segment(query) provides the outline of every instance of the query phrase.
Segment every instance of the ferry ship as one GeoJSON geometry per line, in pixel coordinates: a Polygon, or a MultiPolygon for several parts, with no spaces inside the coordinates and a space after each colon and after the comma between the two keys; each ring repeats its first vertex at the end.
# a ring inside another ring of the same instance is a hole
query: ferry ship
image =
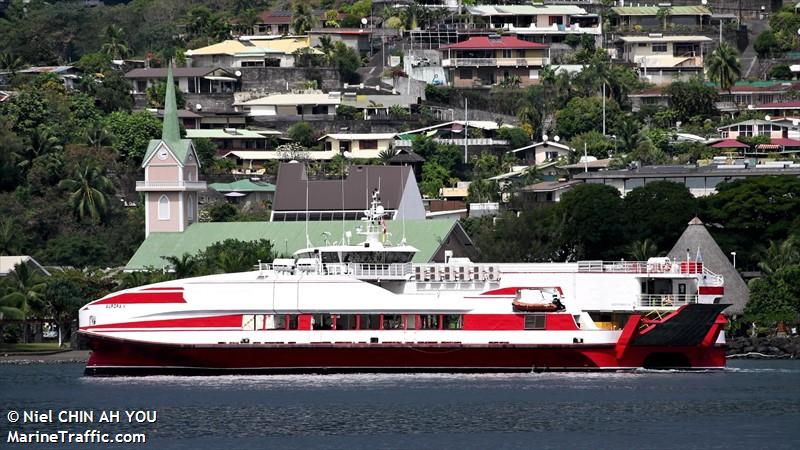
{"type": "Polygon", "coordinates": [[[391,245],[377,190],[357,232],[362,242],[350,244],[351,236],[344,236],[338,244],[301,249],[291,258],[278,259],[248,272],[205,276],[164,282],[112,293],[81,308],[80,331],[92,349],[85,374],[228,373],[427,372],[499,372],[561,370],[610,370],[648,368],[713,369],[725,366],[723,278],[706,269],[700,260],[655,258],[645,261],[581,261],[569,263],[476,263],[465,258],[447,257],[444,263],[411,263],[417,249],[404,241],[391,245]]]}

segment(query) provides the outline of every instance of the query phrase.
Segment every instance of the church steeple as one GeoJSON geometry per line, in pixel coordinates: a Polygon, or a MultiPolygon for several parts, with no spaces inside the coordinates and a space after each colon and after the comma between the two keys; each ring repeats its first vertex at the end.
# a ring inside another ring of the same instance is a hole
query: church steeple
{"type": "Polygon", "coordinates": [[[163,123],[162,134],[161,139],[174,149],[178,144],[180,140],[180,130],[177,111],[177,105],[174,80],[173,77],[172,64],[168,64],[166,92],[164,104],[163,123]]]}

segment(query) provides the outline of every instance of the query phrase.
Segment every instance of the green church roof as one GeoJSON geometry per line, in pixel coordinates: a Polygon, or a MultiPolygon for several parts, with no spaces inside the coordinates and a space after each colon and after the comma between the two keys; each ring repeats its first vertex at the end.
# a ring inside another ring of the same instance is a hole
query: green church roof
{"type": "Polygon", "coordinates": [[[248,179],[243,179],[228,183],[211,183],[208,187],[218,192],[274,192],[277,187],[273,184],[261,182],[254,182],[248,179]]]}
{"type": "Polygon", "coordinates": [[[167,71],[167,80],[164,106],[162,132],[161,139],[155,139],[150,141],[143,160],[143,166],[159,146],[163,142],[181,163],[185,162],[192,149],[192,143],[190,139],[181,139],[180,134],[180,127],[178,119],[176,95],[174,79],[171,64],[167,71]]]}
{"type": "MultiPolygon", "coordinates": [[[[255,241],[263,238],[272,241],[276,253],[289,255],[298,250],[306,247],[305,222],[213,222],[192,224],[184,232],[152,233],[148,236],[128,263],[124,270],[163,269],[168,265],[162,257],[171,256],[179,257],[185,253],[196,254],[216,242],[232,239],[247,241],[255,241]]],[[[439,220],[405,220],[405,232],[407,243],[420,251],[414,257],[413,262],[429,262],[434,258],[442,242],[446,242],[449,235],[458,224],[453,218],[439,220]]],[[[342,221],[309,221],[308,226],[308,235],[313,245],[325,245],[323,233],[330,233],[330,244],[341,239],[342,229],[342,221]]],[[[403,234],[403,223],[399,221],[388,221],[387,225],[391,234],[389,239],[394,242],[399,242],[403,234]]],[[[353,233],[352,243],[360,242],[361,236],[355,235],[355,229],[364,223],[360,221],[344,221],[344,228],[353,233]]]]}

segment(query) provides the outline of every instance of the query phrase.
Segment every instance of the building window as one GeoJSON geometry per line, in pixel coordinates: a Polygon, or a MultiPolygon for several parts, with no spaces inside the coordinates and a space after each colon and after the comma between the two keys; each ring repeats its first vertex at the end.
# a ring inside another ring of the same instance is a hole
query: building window
{"type": "Polygon", "coordinates": [[[332,151],[332,142],[330,141],[325,141],[325,150],[328,151],[332,151]]]}
{"type": "Polygon", "coordinates": [[[193,196],[194,195],[191,194],[187,195],[187,216],[190,221],[195,219],[194,218],[194,201],[193,196]]]}
{"type": "Polygon", "coordinates": [[[166,195],[162,195],[159,199],[158,204],[158,220],[170,220],[170,201],[166,195]]]}
{"type": "Polygon", "coordinates": [[[360,150],[375,150],[378,148],[378,144],[377,140],[363,140],[359,141],[360,150]]]}
{"type": "Polygon", "coordinates": [[[458,72],[458,77],[461,79],[472,79],[473,77],[473,70],[469,68],[460,68],[458,72]]]}
{"type": "Polygon", "coordinates": [[[526,330],[541,330],[545,329],[545,315],[541,314],[533,314],[525,316],[525,321],[524,325],[526,330]]]}
{"type": "Polygon", "coordinates": [[[662,53],[667,52],[667,44],[652,44],[652,52],[655,53],[662,53]]]}
{"type": "Polygon", "coordinates": [[[503,49],[502,52],[502,57],[505,58],[512,58],[512,50],[508,49],[503,49]]]}
{"type": "Polygon", "coordinates": [[[538,79],[539,79],[539,70],[537,69],[530,69],[529,74],[529,78],[533,80],[538,79]]]}

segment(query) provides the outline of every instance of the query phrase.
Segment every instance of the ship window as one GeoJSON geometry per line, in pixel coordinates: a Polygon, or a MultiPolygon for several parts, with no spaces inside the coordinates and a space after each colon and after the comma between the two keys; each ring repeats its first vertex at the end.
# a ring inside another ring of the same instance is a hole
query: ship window
{"type": "Polygon", "coordinates": [[[383,329],[403,329],[402,315],[383,315],[383,329]]]}
{"type": "Polygon", "coordinates": [[[463,322],[463,315],[443,315],[443,329],[461,329],[463,322]]]}
{"type": "Polygon", "coordinates": [[[321,254],[322,262],[327,264],[328,263],[339,263],[339,257],[338,253],[334,252],[322,252],[321,254]]]}
{"type": "Polygon", "coordinates": [[[336,316],[336,330],[353,330],[357,329],[357,316],[352,314],[341,314],[336,316]]]}
{"type": "Polygon", "coordinates": [[[286,329],[286,315],[266,315],[264,316],[255,316],[262,319],[258,325],[258,329],[270,330],[281,329],[286,329]]]}
{"type": "Polygon", "coordinates": [[[312,317],[312,329],[317,330],[332,330],[332,321],[331,314],[313,314],[312,317]]]}
{"type": "Polygon", "coordinates": [[[364,314],[360,316],[359,329],[365,330],[369,329],[370,330],[376,330],[380,329],[380,325],[381,323],[380,319],[380,315],[368,315],[364,314]]]}
{"type": "Polygon", "coordinates": [[[545,315],[541,314],[534,314],[530,315],[525,315],[525,330],[541,330],[545,329],[545,315]]]}
{"type": "Polygon", "coordinates": [[[440,315],[420,315],[420,329],[440,329],[440,315]]]}
{"type": "Polygon", "coordinates": [[[411,330],[415,329],[417,328],[416,323],[416,315],[405,315],[406,329],[411,330]]]}
{"type": "Polygon", "coordinates": [[[288,321],[287,319],[288,325],[287,329],[293,330],[297,330],[298,328],[298,315],[287,315],[288,321]]]}

